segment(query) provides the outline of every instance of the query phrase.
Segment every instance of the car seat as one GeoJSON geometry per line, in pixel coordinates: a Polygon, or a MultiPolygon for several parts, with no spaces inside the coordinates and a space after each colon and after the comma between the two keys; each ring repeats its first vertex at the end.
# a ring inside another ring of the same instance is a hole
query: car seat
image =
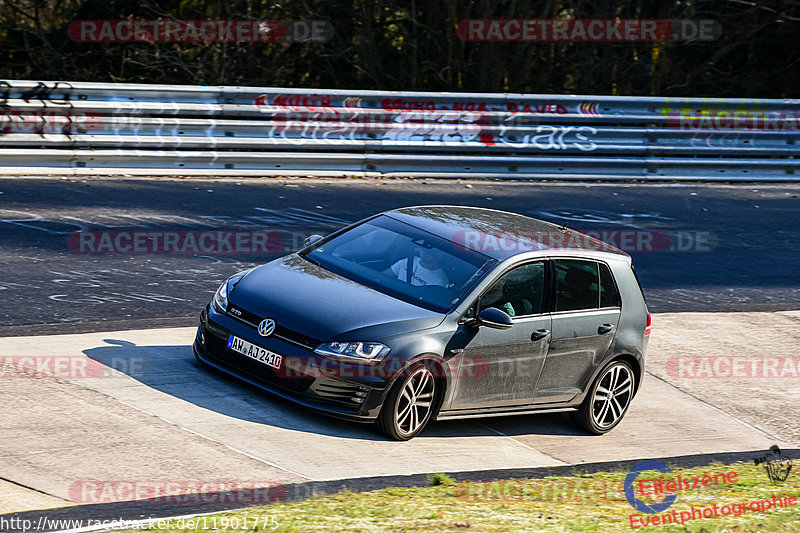
{"type": "Polygon", "coordinates": [[[557,306],[559,310],[591,309],[596,308],[598,304],[597,300],[598,296],[597,291],[592,290],[592,285],[597,282],[596,275],[582,268],[570,268],[564,279],[564,283],[558,293],[558,299],[557,306]]]}

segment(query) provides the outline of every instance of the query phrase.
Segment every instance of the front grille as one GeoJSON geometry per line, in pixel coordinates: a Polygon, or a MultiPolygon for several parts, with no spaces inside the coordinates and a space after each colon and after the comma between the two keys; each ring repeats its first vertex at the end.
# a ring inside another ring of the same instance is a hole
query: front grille
{"type": "MultiPolygon", "coordinates": [[[[276,323],[275,330],[273,336],[302,347],[312,351],[322,342],[318,340],[282,326],[280,323],[276,323]]],[[[256,329],[258,328],[258,324],[267,316],[262,317],[233,304],[229,304],[227,314],[231,317],[256,329]]]]}
{"type": "Polygon", "coordinates": [[[289,340],[289,341],[307,348],[313,351],[316,347],[320,345],[322,342],[312,338],[301,334],[297,332],[284,327],[279,324],[276,324],[275,335],[281,338],[289,340]]]}
{"type": "Polygon", "coordinates": [[[269,387],[278,389],[297,394],[305,392],[316,379],[312,377],[287,377],[276,375],[273,369],[268,366],[243,355],[237,353],[227,348],[227,341],[210,333],[206,335],[207,343],[206,342],[208,356],[216,363],[229,368],[252,380],[269,387]]]}

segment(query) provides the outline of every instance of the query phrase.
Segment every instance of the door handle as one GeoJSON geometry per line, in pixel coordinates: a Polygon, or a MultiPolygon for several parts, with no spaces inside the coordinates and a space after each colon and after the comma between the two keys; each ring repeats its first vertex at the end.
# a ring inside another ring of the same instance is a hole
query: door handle
{"type": "Polygon", "coordinates": [[[598,327],[598,334],[605,334],[610,332],[614,330],[615,326],[612,324],[602,324],[602,325],[598,327]]]}
{"type": "Polygon", "coordinates": [[[541,329],[534,331],[532,335],[531,336],[531,341],[537,341],[542,339],[550,335],[550,330],[544,329],[541,329]]]}

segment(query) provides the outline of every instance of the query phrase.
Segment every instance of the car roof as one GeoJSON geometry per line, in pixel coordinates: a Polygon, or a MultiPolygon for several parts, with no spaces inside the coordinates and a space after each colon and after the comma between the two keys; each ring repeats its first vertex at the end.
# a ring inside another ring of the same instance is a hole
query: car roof
{"type": "Polygon", "coordinates": [[[496,259],[502,260],[524,253],[537,251],[548,252],[556,250],[607,252],[629,257],[626,252],[593,237],[552,223],[515,213],[491,209],[463,206],[437,205],[427,205],[401,208],[385,212],[384,214],[496,259]]]}

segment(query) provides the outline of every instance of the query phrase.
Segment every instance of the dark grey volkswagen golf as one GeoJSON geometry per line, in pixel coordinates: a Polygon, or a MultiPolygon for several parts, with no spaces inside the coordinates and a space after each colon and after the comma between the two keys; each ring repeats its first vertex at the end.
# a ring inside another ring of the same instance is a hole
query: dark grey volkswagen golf
{"type": "Polygon", "coordinates": [[[377,214],[325,237],[311,236],[303,250],[235,275],[222,284],[202,314],[193,350],[200,361],[294,402],[341,418],[375,423],[383,434],[402,441],[414,437],[432,420],[501,415],[570,412],[574,422],[591,433],[602,434],[616,426],[624,416],[642,380],[651,319],[629,255],[587,235],[519,214],[461,206],[418,206],[377,214]]]}

